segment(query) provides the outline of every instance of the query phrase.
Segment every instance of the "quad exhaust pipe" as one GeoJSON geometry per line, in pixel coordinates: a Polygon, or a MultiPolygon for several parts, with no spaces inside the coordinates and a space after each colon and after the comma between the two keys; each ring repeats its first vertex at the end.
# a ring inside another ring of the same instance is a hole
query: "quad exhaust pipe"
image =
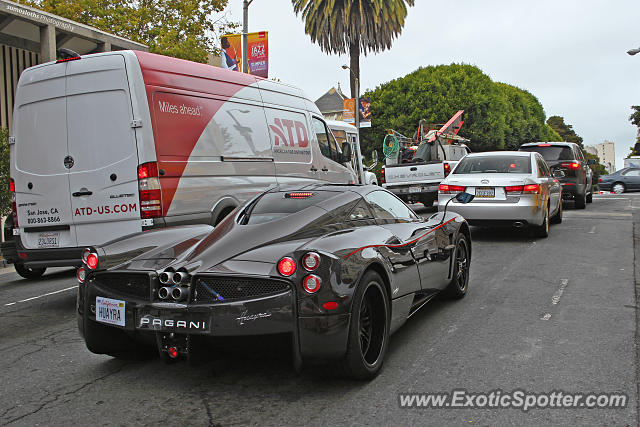
{"type": "Polygon", "coordinates": [[[174,273],[172,272],[163,272],[159,275],[159,279],[160,283],[164,285],[171,284],[173,279],[174,273]]]}
{"type": "Polygon", "coordinates": [[[189,292],[189,288],[185,286],[174,286],[170,287],[166,286],[162,287],[158,290],[158,297],[162,300],[167,300],[171,299],[175,301],[182,301],[187,299],[189,292]]]}
{"type": "Polygon", "coordinates": [[[159,274],[158,279],[163,286],[158,289],[158,297],[162,300],[167,300],[182,301],[188,299],[190,275],[186,272],[181,272],[165,271],[159,274]]]}

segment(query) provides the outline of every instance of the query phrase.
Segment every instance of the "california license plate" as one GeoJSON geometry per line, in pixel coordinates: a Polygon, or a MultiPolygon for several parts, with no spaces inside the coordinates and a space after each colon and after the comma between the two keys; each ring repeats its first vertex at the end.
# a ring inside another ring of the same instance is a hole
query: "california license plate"
{"type": "Polygon", "coordinates": [[[417,193],[421,192],[422,188],[420,187],[410,187],[409,189],[409,193],[417,193]]]}
{"type": "Polygon", "coordinates": [[[60,232],[47,232],[45,233],[40,233],[38,236],[38,242],[37,244],[38,248],[56,248],[60,246],[60,232]]]}
{"type": "Polygon", "coordinates": [[[494,188],[484,187],[485,188],[480,187],[482,188],[476,188],[475,195],[475,197],[482,198],[491,198],[495,197],[495,190],[494,188]]]}
{"type": "Polygon", "coordinates": [[[97,296],[96,299],[96,321],[113,325],[121,326],[125,326],[125,301],[101,297],[97,296]]]}

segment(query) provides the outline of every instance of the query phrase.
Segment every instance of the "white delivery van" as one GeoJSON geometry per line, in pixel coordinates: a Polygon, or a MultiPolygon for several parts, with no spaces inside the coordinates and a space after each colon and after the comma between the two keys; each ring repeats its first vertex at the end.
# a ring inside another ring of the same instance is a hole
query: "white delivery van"
{"type": "Polygon", "coordinates": [[[208,223],[214,225],[244,201],[276,184],[329,182],[350,183],[357,179],[349,166],[351,159],[350,146],[339,146],[317,107],[302,91],[291,86],[220,68],[143,52],[119,51],[68,59],[29,68],[22,73],[17,88],[10,142],[12,188],[14,199],[13,221],[8,221],[13,241],[2,243],[2,254],[22,276],[32,278],[42,275],[46,267],[80,265],[81,249],[151,228],[193,223],[208,223]]]}
{"type": "MultiPolygon", "coordinates": [[[[357,170],[357,159],[355,154],[358,146],[360,144],[356,127],[343,121],[331,120],[325,121],[341,147],[347,141],[351,146],[351,152],[354,153],[350,166],[354,172],[357,170]]],[[[375,167],[376,159],[373,164],[367,168],[363,164],[363,185],[378,185],[376,174],[369,170],[375,167]]]]}

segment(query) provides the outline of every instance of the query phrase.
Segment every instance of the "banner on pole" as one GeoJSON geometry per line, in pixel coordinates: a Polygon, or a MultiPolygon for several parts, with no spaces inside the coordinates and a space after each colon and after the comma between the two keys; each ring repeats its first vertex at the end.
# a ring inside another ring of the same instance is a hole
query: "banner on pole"
{"type": "MultiPolygon", "coordinates": [[[[268,32],[264,31],[262,32],[249,33],[247,36],[248,52],[248,66],[250,74],[268,79],[268,32]]],[[[224,68],[242,72],[242,34],[229,34],[221,37],[222,58],[222,67],[224,68]]]]}
{"type": "MultiPolygon", "coordinates": [[[[360,122],[359,124],[360,128],[367,128],[371,127],[371,117],[370,102],[371,102],[369,97],[361,97],[359,104],[360,122]]],[[[355,124],[355,98],[348,98],[343,101],[343,121],[351,124],[355,124]]]]}

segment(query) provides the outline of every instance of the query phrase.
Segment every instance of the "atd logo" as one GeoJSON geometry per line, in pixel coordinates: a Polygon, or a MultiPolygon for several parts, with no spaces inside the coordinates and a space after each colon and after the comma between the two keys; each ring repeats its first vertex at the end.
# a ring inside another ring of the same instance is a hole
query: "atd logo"
{"type": "Polygon", "coordinates": [[[268,125],[275,136],[274,145],[282,145],[287,146],[296,147],[296,141],[294,141],[294,131],[297,142],[297,146],[301,148],[309,147],[309,139],[307,130],[303,122],[286,119],[274,118],[274,125],[268,125]]]}

